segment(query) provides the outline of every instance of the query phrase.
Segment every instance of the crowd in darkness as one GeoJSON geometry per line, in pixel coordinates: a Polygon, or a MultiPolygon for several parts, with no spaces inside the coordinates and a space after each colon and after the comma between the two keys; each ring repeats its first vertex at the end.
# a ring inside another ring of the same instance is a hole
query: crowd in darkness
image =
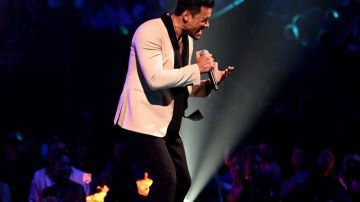
{"type": "MultiPolygon", "coordinates": [[[[116,166],[122,144],[114,144],[113,117],[126,72],[131,36],[137,26],[145,20],[158,16],[167,9],[171,1],[163,0],[88,0],[0,0],[0,192],[6,184],[13,201],[28,201],[31,181],[35,171],[47,165],[48,147],[54,137],[62,137],[66,143],[74,167],[92,175],[93,180],[90,184],[92,193],[96,191],[96,186],[102,183],[112,184],[110,167],[116,166]]],[[[319,180],[315,183],[326,183],[340,178],[344,174],[342,161],[358,162],[360,151],[356,137],[360,132],[360,96],[358,76],[360,72],[360,0],[297,0],[293,1],[279,0],[255,0],[245,2],[222,17],[241,19],[241,31],[233,42],[238,51],[225,52],[230,60],[247,57],[257,60],[262,59],[258,72],[286,71],[290,76],[276,96],[259,104],[263,109],[260,117],[248,134],[226,158],[218,173],[199,197],[199,201],[239,201],[239,193],[245,190],[247,201],[262,200],[253,198],[255,183],[267,183],[249,180],[252,176],[242,175],[250,164],[254,167],[260,162],[273,173],[268,176],[275,184],[274,191],[269,187],[259,190],[277,195],[270,200],[291,200],[303,192],[314,198],[304,200],[327,201],[326,192],[315,196],[300,190],[290,190],[291,177],[301,180],[297,174],[306,179],[319,180]],[[307,152],[307,160],[319,163],[322,155],[327,155],[331,165],[325,179],[314,175],[320,173],[318,165],[309,163],[306,172],[295,172],[297,166],[290,164],[290,152],[307,152]],[[288,59],[286,65],[276,61],[281,57],[289,57],[292,53],[297,55],[297,60],[288,59]],[[271,145],[273,157],[265,156],[262,150],[264,145],[271,145]],[[218,192],[214,192],[213,180],[218,192]],[[219,193],[216,197],[208,193],[219,193]]],[[[351,201],[349,197],[358,197],[360,193],[360,178],[351,172],[349,182],[353,188],[345,201],[351,201]]],[[[252,83],[243,83],[246,89],[252,90],[252,83]]],[[[231,32],[226,32],[224,37],[235,38],[231,32]]],[[[222,5],[228,1],[219,1],[222,5]]],[[[231,26],[236,26],[232,21],[231,26]]]]}

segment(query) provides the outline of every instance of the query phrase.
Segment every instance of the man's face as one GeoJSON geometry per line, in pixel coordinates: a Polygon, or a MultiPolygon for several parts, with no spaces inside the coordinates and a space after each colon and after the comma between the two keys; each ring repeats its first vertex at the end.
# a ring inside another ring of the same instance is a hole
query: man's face
{"type": "Polygon", "coordinates": [[[212,11],[212,8],[202,6],[199,13],[192,15],[189,11],[186,16],[185,14],[184,20],[186,21],[185,25],[185,29],[186,33],[194,39],[199,40],[202,34],[202,30],[209,27],[209,19],[211,15],[212,11]]]}
{"type": "Polygon", "coordinates": [[[70,177],[71,173],[72,169],[71,171],[70,159],[68,156],[65,155],[60,158],[60,160],[59,158],[55,164],[54,172],[55,174],[56,181],[62,181],[66,180],[70,177]]]}

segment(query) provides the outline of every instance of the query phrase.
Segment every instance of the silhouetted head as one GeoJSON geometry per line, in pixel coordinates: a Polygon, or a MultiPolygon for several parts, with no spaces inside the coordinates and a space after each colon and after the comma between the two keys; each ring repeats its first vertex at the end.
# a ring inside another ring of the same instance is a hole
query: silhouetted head
{"type": "Polygon", "coordinates": [[[55,153],[53,160],[50,164],[48,171],[53,180],[57,183],[60,183],[68,181],[70,177],[72,170],[71,164],[71,160],[69,154],[66,152],[60,152],[56,154],[55,153]]]}
{"type": "Polygon", "coordinates": [[[355,180],[360,180],[360,155],[356,154],[349,154],[345,155],[342,162],[341,173],[344,178],[346,181],[355,180]]]}
{"type": "Polygon", "coordinates": [[[321,171],[324,176],[328,176],[334,168],[335,160],[335,158],[333,153],[331,150],[325,149],[320,152],[317,159],[317,168],[321,171]]]}

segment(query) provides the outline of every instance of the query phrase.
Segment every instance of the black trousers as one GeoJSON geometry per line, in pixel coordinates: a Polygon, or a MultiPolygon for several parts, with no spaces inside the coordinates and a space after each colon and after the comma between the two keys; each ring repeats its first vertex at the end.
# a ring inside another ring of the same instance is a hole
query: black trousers
{"type": "Polygon", "coordinates": [[[149,178],[153,180],[153,184],[151,185],[149,195],[146,197],[142,197],[133,190],[127,191],[124,195],[125,199],[120,199],[116,201],[127,201],[132,202],[136,201],[157,202],[183,202],[191,184],[191,179],[187,164],[185,152],[182,140],[178,133],[168,134],[163,138],[142,134],[122,129],[118,127],[120,140],[124,142],[129,148],[131,159],[126,167],[131,170],[130,171],[132,178],[127,177],[118,180],[121,180],[122,187],[136,187],[136,180],[144,178],[144,173],[147,172],[149,178]]]}

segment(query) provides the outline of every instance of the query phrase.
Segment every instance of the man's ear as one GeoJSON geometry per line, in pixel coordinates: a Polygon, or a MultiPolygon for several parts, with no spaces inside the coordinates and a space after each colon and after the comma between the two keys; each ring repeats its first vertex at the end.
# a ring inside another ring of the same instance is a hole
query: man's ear
{"type": "Polygon", "coordinates": [[[184,23],[188,22],[190,18],[191,14],[189,10],[185,10],[182,14],[183,19],[184,23]]]}

